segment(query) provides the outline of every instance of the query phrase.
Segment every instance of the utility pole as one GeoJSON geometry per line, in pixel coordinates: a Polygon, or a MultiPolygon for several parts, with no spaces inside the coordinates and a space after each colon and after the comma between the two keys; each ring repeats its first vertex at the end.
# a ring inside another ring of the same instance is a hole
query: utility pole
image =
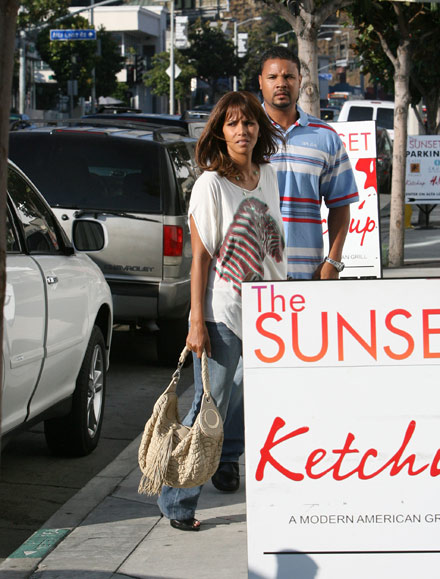
{"type": "MultiPolygon", "coordinates": [[[[91,114],[95,113],[96,109],[96,71],[94,66],[91,72],[92,79],[91,90],[91,114]]],[[[90,24],[93,29],[94,27],[94,7],[93,0],[90,0],[90,24]]]]}
{"type": "Polygon", "coordinates": [[[26,86],[26,41],[25,32],[20,30],[19,47],[19,113],[22,114],[25,112],[26,86]]]}
{"type": "Polygon", "coordinates": [[[174,0],[170,0],[170,70],[170,104],[169,102],[170,115],[174,115],[175,91],[175,64],[174,45],[175,41],[174,38],[175,34],[174,27],[174,0]]]}

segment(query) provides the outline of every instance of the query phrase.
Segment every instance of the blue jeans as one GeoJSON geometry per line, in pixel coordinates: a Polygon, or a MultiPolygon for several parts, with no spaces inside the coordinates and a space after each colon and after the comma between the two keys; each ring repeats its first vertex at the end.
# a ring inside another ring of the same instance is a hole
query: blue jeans
{"type": "MultiPolygon", "coordinates": [[[[224,422],[225,438],[221,460],[227,462],[236,462],[244,451],[243,392],[242,341],[222,323],[206,322],[211,344],[211,358],[208,359],[211,393],[224,422]]],[[[185,520],[194,517],[202,486],[187,488],[177,488],[164,486],[158,500],[160,511],[169,519],[185,520]]],[[[182,423],[188,426],[192,426],[200,409],[203,392],[203,386],[201,378],[201,362],[193,353],[195,390],[194,400],[188,413],[182,423]]]]}

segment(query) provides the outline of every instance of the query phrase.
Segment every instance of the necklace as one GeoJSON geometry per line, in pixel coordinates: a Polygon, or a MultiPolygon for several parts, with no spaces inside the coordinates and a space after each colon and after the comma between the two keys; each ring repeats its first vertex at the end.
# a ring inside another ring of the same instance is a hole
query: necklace
{"type": "MultiPolygon", "coordinates": [[[[253,170],[252,172],[254,176],[258,176],[259,175],[259,171],[257,170],[253,170]]],[[[241,177],[239,175],[235,176],[235,178],[237,181],[240,181],[241,177]]]]}

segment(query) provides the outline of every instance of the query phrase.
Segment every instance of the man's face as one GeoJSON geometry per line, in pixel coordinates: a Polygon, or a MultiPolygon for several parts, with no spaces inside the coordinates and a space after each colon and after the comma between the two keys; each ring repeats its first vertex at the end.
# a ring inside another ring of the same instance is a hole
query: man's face
{"type": "Polygon", "coordinates": [[[298,71],[297,64],[289,60],[279,59],[270,59],[265,62],[259,80],[260,89],[262,92],[265,104],[279,110],[287,110],[295,106],[298,99],[302,78],[298,71]]]}

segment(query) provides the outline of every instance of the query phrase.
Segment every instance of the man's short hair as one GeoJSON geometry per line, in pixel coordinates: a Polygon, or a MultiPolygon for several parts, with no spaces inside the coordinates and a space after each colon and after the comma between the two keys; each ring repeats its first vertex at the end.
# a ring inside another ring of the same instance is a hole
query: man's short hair
{"type": "Polygon", "coordinates": [[[291,50],[286,47],[279,45],[275,45],[268,49],[264,52],[261,60],[261,64],[260,75],[267,60],[278,59],[287,60],[292,62],[296,64],[298,69],[298,73],[301,74],[301,68],[300,61],[297,55],[292,52],[291,50]]]}

